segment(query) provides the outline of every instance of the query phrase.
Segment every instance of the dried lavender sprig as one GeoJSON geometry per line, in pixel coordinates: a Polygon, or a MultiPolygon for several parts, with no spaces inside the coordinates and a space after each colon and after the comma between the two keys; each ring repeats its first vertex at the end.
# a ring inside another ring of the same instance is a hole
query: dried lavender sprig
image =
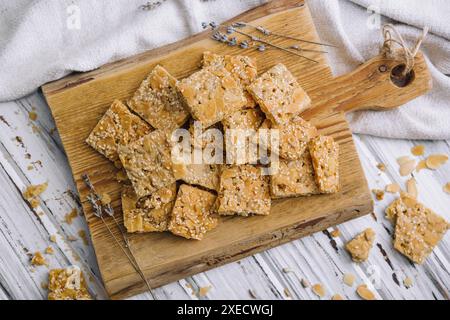
{"type": "Polygon", "coordinates": [[[329,44],[316,42],[290,36],[277,33],[271,31],[261,26],[256,26],[243,22],[239,22],[232,25],[236,28],[240,28],[248,26],[264,34],[265,35],[271,35],[292,40],[296,40],[302,42],[319,45],[323,46],[334,47],[336,48],[337,46],[329,44]]]}
{"type": "Polygon", "coordinates": [[[287,48],[297,50],[299,51],[310,52],[322,53],[326,54],[329,52],[322,50],[306,49],[305,49],[298,45],[293,45],[287,48]]]}
{"type": "Polygon", "coordinates": [[[145,11],[149,11],[155,9],[163,4],[166,0],[161,0],[157,1],[149,1],[145,4],[140,6],[140,9],[145,11]]]}
{"type": "Polygon", "coordinates": [[[312,62],[317,63],[319,62],[317,61],[312,59],[285,48],[274,44],[272,43],[252,35],[247,33],[240,30],[235,30],[235,32],[248,37],[254,41],[257,42],[259,42],[268,46],[270,46],[278,49],[295,55],[305,59],[312,62]]]}
{"type": "Polygon", "coordinates": [[[128,239],[117,221],[114,216],[114,212],[109,203],[104,211],[113,218],[121,233],[124,241],[126,245],[125,247],[122,246],[117,238],[106,222],[103,216],[103,212],[102,207],[99,203],[101,203],[101,198],[95,190],[95,188],[87,174],[83,174],[82,178],[87,187],[91,190],[87,198],[87,199],[93,208],[95,216],[99,217],[113,238],[116,243],[120,248],[134,268],[146,285],[152,297],[156,300],[156,298],[153,293],[150,285],[138,263],[131,249],[128,239]],[[125,249],[126,247],[130,251],[131,257],[125,249]]]}

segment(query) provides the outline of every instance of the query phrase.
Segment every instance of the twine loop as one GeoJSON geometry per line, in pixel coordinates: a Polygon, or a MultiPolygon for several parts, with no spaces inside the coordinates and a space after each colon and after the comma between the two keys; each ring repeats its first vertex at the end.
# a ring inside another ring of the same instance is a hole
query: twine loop
{"type": "Polygon", "coordinates": [[[415,58],[425,38],[428,33],[429,29],[428,27],[424,27],[422,34],[418,39],[414,47],[413,48],[409,48],[406,42],[394,25],[390,24],[383,25],[383,32],[384,42],[382,47],[381,52],[385,57],[396,60],[403,61],[405,65],[403,72],[403,76],[405,76],[411,72],[414,67],[415,58]]]}

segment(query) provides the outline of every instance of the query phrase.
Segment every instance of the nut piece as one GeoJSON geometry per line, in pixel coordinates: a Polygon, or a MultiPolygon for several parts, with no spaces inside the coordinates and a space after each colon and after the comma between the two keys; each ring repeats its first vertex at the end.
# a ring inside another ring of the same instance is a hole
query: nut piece
{"type": "Polygon", "coordinates": [[[394,201],[386,210],[387,217],[396,221],[394,247],[412,261],[419,264],[423,263],[428,256],[443,237],[450,226],[444,219],[436,214],[431,210],[419,203],[413,198],[407,195],[403,195],[402,197],[394,201]]]}
{"type": "Polygon", "coordinates": [[[318,186],[315,179],[313,166],[309,150],[306,150],[299,160],[289,161],[281,160],[279,164],[279,168],[278,172],[270,177],[270,189],[272,198],[277,199],[291,197],[306,196],[320,193],[318,186]]]}
{"type": "Polygon", "coordinates": [[[448,156],[443,154],[437,154],[429,156],[426,160],[426,164],[429,169],[436,170],[441,166],[445,164],[448,160],[448,156]]]}
{"type": "Polygon", "coordinates": [[[326,291],[322,284],[316,284],[312,286],[312,290],[317,296],[321,298],[325,296],[326,292],[326,291]]]}
{"type": "Polygon", "coordinates": [[[281,125],[272,123],[267,119],[262,127],[280,131],[279,132],[279,150],[278,152],[280,157],[287,160],[296,160],[300,159],[307,148],[310,140],[318,135],[317,129],[308,122],[304,120],[299,116],[294,116],[289,122],[281,125]]]}
{"type": "Polygon", "coordinates": [[[175,183],[167,187],[165,187],[155,192],[150,196],[139,199],[138,198],[132,187],[125,186],[122,192],[122,206],[124,225],[129,233],[140,232],[138,233],[168,231],[168,224],[171,217],[172,209],[174,205],[176,196],[176,185],[175,183]]]}
{"type": "Polygon", "coordinates": [[[424,169],[428,169],[427,165],[426,164],[426,160],[423,160],[419,161],[419,162],[416,167],[416,172],[419,172],[424,169]]]}
{"type": "Polygon", "coordinates": [[[346,273],[345,275],[344,273],[343,281],[347,286],[352,287],[356,278],[355,275],[354,275],[350,273],[346,273]]]}
{"type": "Polygon", "coordinates": [[[281,124],[286,123],[294,116],[299,114],[310,107],[311,101],[306,92],[301,88],[296,79],[282,63],[276,65],[262,75],[251,84],[247,88],[255,100],[269,119],[274,123],[281,124]]]}
{"type": "Polygon", "coordinates": [[[353,261],[358,262],[363,262],[367,260],[375,238],[375,233],[370,227],[358,235],[352,240],[347,243],[346,246],[347,251],[351,254],[353,261]]]}
{"type": "Polygon", "coordinates": [[[218,222],[216,218],[211,217],[211,209],[216,199],[216,196],[206,191],[187,185],[181,185],[179,189],[168,228],[174,234],[189,239],[201,240],[204,236],[206,232],[216,227],[218,222]]]}
{"type": "Polygon", "coordinates": [[[92,131],[86,141],[90,146],[113,162],[118,161],[119,159],[117,151],[119,145],[126,145],[133,141],[134,141],[151,132],[151,127],[143,120],[129,111],[127,107],[118,100],[115,100],[92,131]]]}
{"type": "Polygon", "coordinates": [[[75,266],[71,266],[65,269],[55,269],[51,270],[49,274],[48,295],[48,300],[93,300],[87,289],[85,280],[83,275],[79,267],[75,266]]]}
{"type": "Polygon", "coordinates": [[[376,300],[376,298],[373,292],[366,287],[368,286],[364,284],[359,286],[358,286],[356,291],[361,298],[365,300],[376,300]]]}
{"type": "Polygon", "coordinates": [[[406,277],[403,281],[404,284],[406,288],[411,288],[413,284],[413,279],[409,277],[406,277]]]}
{"type": "Polygon", "coordinates": [[[138,114],[153,127],[157,129],[171,131],[183,125],[189,117],[189,113],[185,109],[183,105],[183,101],[180,97],[176,88],[177,80],[172,76],[162,67],[157,65],[143,82],[128,103],[129,108],[138,114]]]}
{"type": "Polygon", "coordinates": [[[194,119],[200,121],[205,129],[206,128],[222,120],[226,115],[234,112],[240,109],[245,105],[246,101],[243,91],[239,83],[228,72],[222,77],[217,76],[210,69],[203,69],[191,75],[191,76],[180,81],[177,86],[183,97],[189,111],[194,119]]]}
{"type": "Polygon", "coordinates": [[[384,199],[384,191],[382,190],[377,189],[373,189],[372,192],[375,196],[378,201],[380,201],[384,199]]]}
{"type": "Polygon", "coordinates": [[[379,163],[378,162],[377,167],[380,171],[384,172],[386,171],[386,167],[385,164],[381,163],[379,163]]]}
{"type": "Polygon", "coordinates": [[[267,175],[262,177],[260,168],[249,165],[231,166],[223,169],[221,175],[219,193],[217,201],[217,212],[221,215],[236,215],[247,216],[251,214],[262,215],[268,215],[270,212],[271,202],[268,179],[267,175]]]}
{"type": "Polygon", "coordinates": [[[387,184],[385,188],[386,192],[391,193],[398,193],[400,191],[400,187],[397,183],[393,183],[391,184],[387,184]]]}
{"type": "Polygon", "coordinates": [[[405,162],[401,162],[399,170],[401,176],[407,176],[411,174],[414,170],[416,167],[416,161],[412,159],[408,160],[403,161],[405,162]]]}
{"type": "Polygon", "coordinates": [[[450,182],[446,184],[445,184],[443,188],[443,191],[447,193],[448,194],[450,194],[450,182]]]}
{"type": "Polygon", "coordinates": [[[309,146],[317,183],[321,192],[324,193],[334,193],[338,192],[340,188],[339,183],[339,146],[332,137],[326,136],[318,136],[310,141],[309,146]]]}
{"type": "Polygon", "coordinates": [[[344,300],[344,298],[339,294],[334,294],[331,298],[331,300],[336,300],[336,301],[340,300],[344,300]]]}
{"type": "Polygon", "coordinates": [[[118,150],[120,159],[134,188],[138,198],[150,195],[154,192],[162,188],[173,184],[176,180],[173,174],[172,169],[171,148],[163,131],[157,130],[126,146],[120,146],[118,150]]]}
{"type": "Polygon", "coordinates": [[[424,155],[425,147],[424,145],[417,145],[411,148],[411,153],[415,156],[420,156],[424,155]]]}
{"type": "Polygon", "coordinates": [[[407,191],[408,194],[415,199],[417,199],[418,193],[418,191],[416,181],[414,178],[410,178],[406,183],[407,191]]]}

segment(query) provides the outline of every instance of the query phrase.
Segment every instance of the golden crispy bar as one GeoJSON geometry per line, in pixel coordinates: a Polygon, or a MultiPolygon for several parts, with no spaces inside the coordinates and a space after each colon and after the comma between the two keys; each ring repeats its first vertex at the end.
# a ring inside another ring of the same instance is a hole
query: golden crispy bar
{"type": "Polygon", "coordinates": [[[122,206],[124,225],[129,233],[139,232],[139,233],[168,231],[168,225],[176,196],[176,182],[168,187],[165,187],[155,192],[150,196],[139,199],[138,198],[133,188],[129,186],[125,186],[122,193],[122,206]]]}
{"type": "Polygon", "coordinates": [[[206,128],[222,120],[224,116],[240,109],[246,104],[246,100],[242,88],[235,78],[228,74],[222,77],[217,76],[210,69],[203,69],[191,75],[191,76],[180,81],[177,86],[185,101],[187,108],[190,112],[193,118],[201,122],[204,128],[206,128]]]}
{"type": "Polygon", "coordinates": [[[375,233],[370,227],[358,235],[353,239],[346,244],[347,251],[351,254],[352,258],[355,262],[363,262],[367,260],[375,238],[375,233]]]}
{"type": "Polygon", "coordinates": [[[118,100],[115,100],[90,134],[86,141],[93,148],[113,162],[119,161],[117,150],[119,145],[126,145],[131,142],[136,140],[152,131],[151,127],[143,120],[129,111],[127,107],[118,100]]]}
{"type": "Polygon", "coordinates": [[[251,84],[247,88],[261,108],[266,115],[272,122],[280,124],[287,123],[291,117],[299,114],[310,106],[311,101],[307,94],[300,86],[295,78],[287,69],[283,64],[277,64],[257,79],[251,84]]]}
{"type": "Polygon", "coordinates": [[[251,109],[239,110],[225,117],[222,121],[225,134],[225,146],[227,161],[230,164],[238,164],[257,163],[257,154],[251,150],[250,145],[257,153],[257,147],[258,141],[257,131],[264,120],[264,115],[258,108],[251,109]],[[238,149],[242,151],[245,146],[245,159],[238,159],[246,161],[237,161],[238,154],[237,156],[238,149]],[[248,130],[248,135],[242,131],[248,130]],[[238,137],[242,134],[241,138],[238,137]],[[245,143],[245,145],[240,144],[245,143]]]}
{"type": "Polygon", "coordinates": [[[217,226],[217,219],[211,216],[211,209],[215,201],[216,196],[209,192],[187,185],[181,185],[180,187],[172,213],[172,217],[169,224],[169,230],[174,234],[189,239],[194,239],[199,240],[203,239],[205,233],[217,226]]]}
{"type": "Polygon", "coordinates": [[[189,164],[177,163],[173,165],[173,169],[174,175],[177,180],[181,180],[187,183],[204,187],[208,189],[217,191],[219,186],[220,172],[220,166],[215,164],[189,164]]]}
{"type": "Polygon", "coordinates": [[[281,160],[278,172],[270,177],[270,186],[272,198],[277,199],[291,197],[306,196],[320,193],[319,189],[315,180],[314,171],[310,154],[308,150],[306,150],[300,159],[292,161],[281,160]]]}
{"type": "Polygon", "coordinates": [[[316,179],[319,189],[323,193],[334,193],[338,192],[340,188],[339,183],[339,146],[332,137],[326,136],[319,136],[310,140],[309,147],[311,156],[315,172],[316,179]]]}
{"type": "Polygon", "coordinates": [[[395,248],[415,263],[422,264],[435,247],[444,236],[450,225],[446,220],[416,201],[415,199],[404,194],[402,197],[396,200],[390,205],[386,211],[388,217],[392,218],[396,221],[394,245],[395,248]]]}
{"type": "Polygon", "coordinates": [[[183,105],[183,101],[176,88],[177,80],[172,76],[162,67],[157,65],[143,82],[128,103],[128,106],[152,126],[157,129],[171,131],[183,125],[189,117],[189,113],[185,109],[183,105]]]}
{"type": "Polygon", "coordinates": [[[85,280],[83,275],[79,267],[75,266],[71,266],[65,269],[55,269],[51,270],[49,274],[48,295],[48,300],[93,300],[89,293],[87,289],[85,280]]]}
{"type": "Polygon", "coordinates": [[[171,147],[164,132],[159,129],[126,146],[120,146],[118,151],[120,159],[134,188],[136,193],[139,198],[150,195],[154,192],[162,188],[173,184],[176,180],[173,174],[172,170],[171,147]]]}
{"type": "Polygon", "coordinates": [[[287,123],[282,125],[271,123],[270,120],[266,120],[263,127],[279,130],[279,156],[284,159],[289,160],[296,160],[300,159],[307,148],[309,141],[313,138],[317,136],[317,129],[308,122],[304,120],[299,116],[295,116],[287,123]]]}
{"type": "Polygon", "coordinates": [[[221,215],[236,215],[247,216],[251,214],[262,215],[266,215],[270,214],[271,200],[268,180],[268,176],[262,176],[260,168],[249,165],[244,165],[240,166],[232,166],[223,168],[221,175],[219,193],[217,201],[217,212],[221,215]]]}

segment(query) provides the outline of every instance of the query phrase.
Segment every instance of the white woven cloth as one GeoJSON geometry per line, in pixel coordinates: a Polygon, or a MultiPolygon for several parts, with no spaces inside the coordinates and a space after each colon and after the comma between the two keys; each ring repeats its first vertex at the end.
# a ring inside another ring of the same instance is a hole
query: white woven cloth
{"type": "MultiPolygon", "coordinates": [[[[127,57],[184,38],[201,30],[201,22],[206,21],[220,22],[262,3],[265,0],[167,0],[152,11],[143,11],[138,8],[148,0],[0,0],[0,102],[16,99],[32,92],[44,83],[60,78],[73,71],[86,71],[94,69],[106,63],[127,57]]],[[[337,44],[340,49],[331,51],[328,56],[335,75],[351,71],[359,64],[377,54],[382,41],[381,31],[367,28],[367,21],[372,14],[365,9],[373,4],[385,16],[396,20],[403,25],[398,28],[410,42],[418,37],[423,26],[428,24],[431,33],[425,41],[423,49],[430,61],[430,67],[434,80],[434,90],[429,94],[420,98],[397,110],[386,112],[360,112],[349,116],[353,131],[388,137],[427,139],[450,139],[450,78],[443,74],[450,74],[450,0],[420,0],[351,0],[308,0],[319,34],[323,40],[337,44]]]]}
{"type": "Polygon", "coordinates": [[[339,50],[331,50],[328,57],[335,76],[347,73],[354,69],[361,63],[369,59],[378,53],[383,40],[382,33],[379,28],[383,23],[392,22],[412,47],[421,34],[423,26],[429,26],[430,32],[422,45],[422,50],[426,55],[434,82],[434,86],[431,92],[410,102],[398,109],[383,112],[375,111],[356,112],[348,116],[353,132],[395,138],[426,139],[450,139],[450,77],[445,75],[450,75],[450,1],[444,0],[430,0],[426,1],[414,0],[309,0],[308,4],[321,40],[339,45],[339,50]],[[379,25],[376,13],[383,14],[379,25]]]}

